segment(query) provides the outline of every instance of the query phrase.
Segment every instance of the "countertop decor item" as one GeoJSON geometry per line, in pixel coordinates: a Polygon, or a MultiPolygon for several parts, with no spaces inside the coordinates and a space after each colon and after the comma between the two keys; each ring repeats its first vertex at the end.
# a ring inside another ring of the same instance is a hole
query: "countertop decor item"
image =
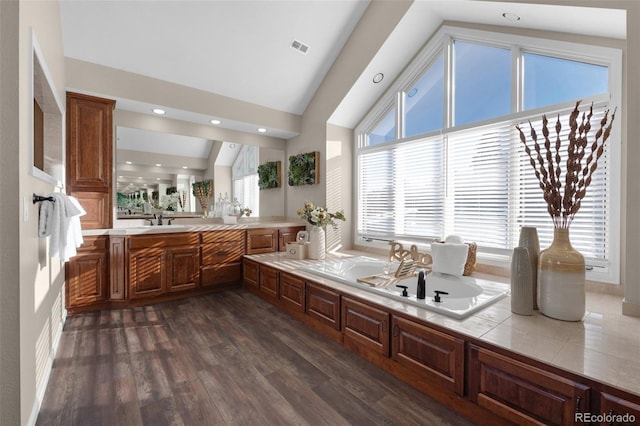
{"type": "Polygon", "coordinates": [[[533,290],[531,269],[530,256],[526,247],[516,247],[513,252],[511,266],[511,311],[516,314],[523,315],[533,315],[533,290]]]}
{"type": "Polygon", "coordinates": [[[585,315],[585,266],[584,257],[572,247],[569,238],[569,229],[572,221],[580,207],[609,137],[615,117],[615,110],[611,115],[611,122],[608,122],[610,110],[606,110],[595,133],[591,132],[590,120],[593,115],[593,104],[587,112],[579,113],[579,100],[569,117],[569,135],[563,145],[560,134],[562,127],[559,115],[555,125],[555,137],[550,135],[546,114],[542,118],[542,129],[543,141],[538,142],[538,134],[529,122],[531,141],[527,142],[527,138],[519,125],[516,125],[522,144],[537,178],[554,225],[554,239],[550,247],[540,253],[538,264],[538,303],[540,311],[545,315],[557,319],[569,321],[580,321],[585,315]],[[566,153],[561,154],[562,145],[566,146],[566,153]]]}
{"type": "Polygon", "coordinates": [[[208,199],[213,193],[213,180],[210,179],[199,182],[195,182],[192,184],[193,194],[199,201],[201,207],[204,214],[207,215],[208,209],[208,199]]]}
{"type": "Polygon", "coordinates": [[[527,248],[529,261],[531,266],[530,269],[532,289],[532,307],[536,310],[538,309],[537,296],[537,269],[540,250],[539,247],[539,241],[536,227],[527,226],[523,226],[520,231],[519,242],[518,246],[527,248]]]}
{"type": "Polygon", "coordinates": [[[311,259],[324,259],[325,253],[325,233],[324,229],[328,224],[335,228],[338,226],[336,220],[347,221],[342,210],[332,213],[328,211],[325,207],[314,206],[311,202],[305,201],[304,207],[298,209],[297,214],[299,218],[305,220],[311,227],[309,234],[309,242],[308,257],[311,259]]]}

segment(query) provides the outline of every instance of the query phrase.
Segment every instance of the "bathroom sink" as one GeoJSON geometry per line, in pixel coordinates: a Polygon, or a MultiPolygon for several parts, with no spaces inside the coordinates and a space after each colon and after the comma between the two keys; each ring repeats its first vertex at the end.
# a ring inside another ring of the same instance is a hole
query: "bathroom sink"
{"type": "Polygon", "coordinates": [[[138,228],[147,229],[166,229],[171,228],[169,229],[178,228],[184,228],[185,226],[186,225],[172,224],[170,225],[143,225],[138,227],[138,228]]]}

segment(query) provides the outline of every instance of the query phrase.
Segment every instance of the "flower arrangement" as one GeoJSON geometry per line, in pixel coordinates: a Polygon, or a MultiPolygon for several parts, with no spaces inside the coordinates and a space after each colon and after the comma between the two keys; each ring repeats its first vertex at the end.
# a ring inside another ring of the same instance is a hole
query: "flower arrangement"
{"type": "Polygon", "coordinates": [[[314,226],[323,227],[330,225],[335,228],[337,227],[336,220],[347,221],[342,210],[332,213],[328,211],[325,207],[319,207],[310,202],[305,201],[303,208],[299,208],[297,211],[299,218],[314,226]]]}
{"type": "Polygon", "coordinates": [[[587,113],[583,112],[580,120],[579,106],[582,101],[578,101],[569,118],[569,129],[564,180],[561,176],[562,172],[562,160],[560,152],[561,145],[560,132],[562,127],[559,115],[555,125],[555,147],[551,145],[546,115],[543,115],[543,123],[542,132],[544,139],[544,153],[541,148],[536,131],[529,121],[531,139],[533,140],[533,151],[527,142],[526,137],[519,125],[514,126],[519,132],[520,140],[524,146],[548,207],[548,211],[554,223],[554,228],[568,228],[579,209],[593,175],[597,168],[597,164],[604,151],[604,145],[609,137],[615,116],[615,110],[611,116],[611,121],[607,127],[609,112],[607,109],[589,147],[588,137],[591,127],[590,120],[593,114],[593,103],[587,113]]]}

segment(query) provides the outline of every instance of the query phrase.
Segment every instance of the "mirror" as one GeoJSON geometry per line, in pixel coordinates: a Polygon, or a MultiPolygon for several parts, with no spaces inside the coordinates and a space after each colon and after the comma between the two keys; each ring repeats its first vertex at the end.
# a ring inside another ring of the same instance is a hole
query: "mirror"
{"type": "Polygon", "coordinates": [[[130,127],[116,126],[116,191],[117,219],[146,217],[160,212],[178,217],[202,217],[204,213],[201,204],[193,194],[192,184],[213,179],[212,195],[206,201],[210,217],[226,193],[230,204],[236,197],[242,209],[250,209],[250,216],[282,216],[284,212],[284,191],[280,188],[264,195],[258,188],[257,167],[261,161],[271,161],[284,159],[283,150],[204,139],[188,136],[157,132],[130,127]]]}

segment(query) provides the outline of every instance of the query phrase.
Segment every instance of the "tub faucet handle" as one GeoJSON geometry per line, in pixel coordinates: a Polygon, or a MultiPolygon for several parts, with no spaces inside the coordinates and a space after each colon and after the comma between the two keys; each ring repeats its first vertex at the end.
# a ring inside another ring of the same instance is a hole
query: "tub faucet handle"
{"type": "Polygon", "coordinates": [[[442,294],[447,295],[450,293],[443,291],[435,290],[435,295],[433,299],[433,301],[437,303],[441,302],[441,298],[440,295],[442,294]]]}
{"type": "Polygon", "coordinates": [[[408,297],[408,293],[407,288],[409,288],[405,285],[396,285],[396,287],[404,289],[402,291],[402,296],[404,297],[408,297]]]}

